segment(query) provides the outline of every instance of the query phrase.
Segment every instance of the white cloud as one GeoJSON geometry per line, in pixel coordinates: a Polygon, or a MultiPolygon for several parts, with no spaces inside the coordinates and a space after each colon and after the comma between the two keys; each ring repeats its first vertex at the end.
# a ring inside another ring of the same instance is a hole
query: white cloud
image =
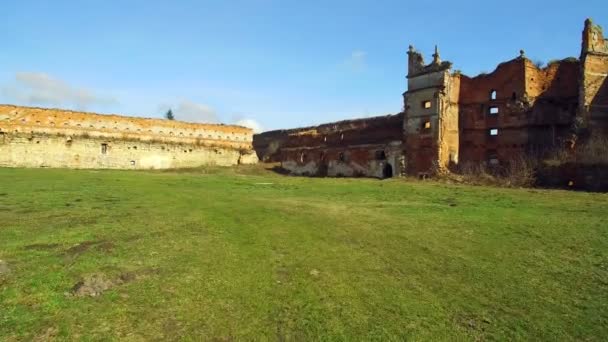
{"type": "Polygon", "coordinates": [[[219,123],[218,117],[214,109],[207,105],[193,102],[189,100],[181,100],[176,107],[164,104],[159,106],[159,109],[163,115],[171,108],[176,120],[201,123],[219,123]]]}
{"type": "Polygon", "coordinates": [[[247,127],[252,129],[254,133],[261,133],[263,128],[262,127],[258,122],[252,119],[242,119],[235,122],[236,125],[247,127]]]}
{"type": "Polygon", "coordinates": [[[78,109],[83,110],[92,105],[109,105],[117,103],[116,99],[112,97],[99,95],[90,90],[80,87],[73,86],[64,81],[42,72],[16,72],[15,79],[11,84],[2,87],[1,92],[4,96],[14,101],[31,105],[46,105],[66,107],[74,106],[78,109]]]}
{"type": "Polygon", "coordinates": [[[349,58],[344,62],[344,65],[354,71],[363,71],[367,66],[367,53],[364,51],[358,50],[354,50],[351,54],[349,58]]]}

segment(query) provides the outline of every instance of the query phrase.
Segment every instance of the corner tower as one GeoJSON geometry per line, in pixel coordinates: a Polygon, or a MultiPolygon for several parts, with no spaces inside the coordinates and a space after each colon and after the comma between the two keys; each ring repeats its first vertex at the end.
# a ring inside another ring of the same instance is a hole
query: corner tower
{"type": "Polygon", "coordinates": [[[404,95],[404,135],[406,150],[407,172],[414,175],[431,174],[447,170],[450,165],[458,162],[459,144],[458,115],[458,104],[460,79],[459,75],[451,75],[452,62],[441,61],[439,51],[436,46],[432,62],[426,66],[422,54],[410,46],[408,52],[408,69],[407,82],[408,88],[404,95]]]}
{"type": "Polygon", "coordinates": [[[579,119],[577,124],[585,130],[593,134],[608,134],[608,41],[604,37],[602,29],[599,25],[594,25],[591,19],[586,19],[582,37],[582,44],[580,60],[581,70],[581,77],[579,93],[579,119]]]}

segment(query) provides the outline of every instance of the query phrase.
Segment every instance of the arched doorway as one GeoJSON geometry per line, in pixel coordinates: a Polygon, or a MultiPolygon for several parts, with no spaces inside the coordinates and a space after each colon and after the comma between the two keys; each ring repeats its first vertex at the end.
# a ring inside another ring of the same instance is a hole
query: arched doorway
{"type": "Polygon", "coordinates": [[[383,169],[383,179],[390,178],[394,177],[393,176],[393,169],[391,164],[390,163],[386,163],[383,169]]]}

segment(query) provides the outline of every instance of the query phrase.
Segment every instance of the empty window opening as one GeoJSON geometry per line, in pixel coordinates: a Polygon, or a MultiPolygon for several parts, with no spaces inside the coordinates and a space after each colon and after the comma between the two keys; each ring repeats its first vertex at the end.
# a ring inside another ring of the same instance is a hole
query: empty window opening
{"type": "Polygon", "coordinates": [[[426,109],[428,109],[432,107],[432,105],[431,101],[423,101],[422,103],[422,107],[426,109]]]}
{"type": "Polygon", "coordinates": [[[517,98],[517,96],[516,92],[513,92],[511,98],[514,102],[517,98]]]}
{"type": "Polygon", "coordinates": [[[423,122],[422,120],[421,129],[424,131],[429,131],[431,128],[431,121],[429,120],[424,120],[423,122]]]}
{"type": "Polygon", "coordinates": [[[494,129],[490,129],[489,132],[490,136],[498,136],[498,129],[496,128],[492,128],[494,129]]]}
{"type": "Polygon", "coordinates": [[[379,150],[375,152],[375,156],[376,160],[386,160],[386,154],[384,150],[379,150]]]}
{"type": "Polygon", "coordinates": [[[492,100],[496,100],[497,98],[497,92],[496,90],[492,90],[490,93],[490,99],[492,100]]]}
{"type": "Polygon", "coordinates": [[[493,115],[497,115],[499,112],[499,108],[495,106],[489,108],[489,114],[493,115]]]}
{"type": "Polygon", "coordinates": [[[342,152],[340,152],[339,155],[339,161],[344,162],[346,161],[346,158],[344,153],[342,152]]]}
{"type": "Polygon", "coordinates": [[[300,156],[300,161],[301,163],[305,163],[307,158],[306,154],[305,153],[301,153],[300,156]]]}
{"type": "Polygon", "coordinates": [[[133,167],[136,163],[135,160],[131,160],[130,163],[133,167]]]}
{"type": "Polygon", "coordinates": [[[103,154],[107,154],[108,146],[108,144],[104,143],[102,144],[101,145],[101,153],[103,154]]]}

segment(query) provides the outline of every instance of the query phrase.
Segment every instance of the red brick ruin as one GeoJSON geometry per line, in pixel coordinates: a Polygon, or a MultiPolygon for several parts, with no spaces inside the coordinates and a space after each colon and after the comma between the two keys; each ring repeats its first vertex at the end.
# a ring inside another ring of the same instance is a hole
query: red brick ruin
{"type": "Polygon", "coordinates": [[[280,162],[283,168],[294,174],[328,176],[362,176],[384,178],[401,175],[425,176],[448,171],[468,163],[499,165],[520,156],[538,156],[546,151],[572,148],[577,140],[594,135],[608,137],[608,40],[604,39],[601,27],[594,25],[589,19],[585,22],[580,59],[570,58],[551,62],[544,68],[538,66],[526,57],[522,50],[516,59],[501,63],[492,73],[469,77],[451,69],[453,63],[442,61],[436,47],[431,64],[425,64],[423,55],[410,46],[408,53],[407,91],[403,94],[404,104],[403,111],[394,115],[343,121],[296,129],[270,131],[254,136],[254,147],[261,161],[280,162]]]}

